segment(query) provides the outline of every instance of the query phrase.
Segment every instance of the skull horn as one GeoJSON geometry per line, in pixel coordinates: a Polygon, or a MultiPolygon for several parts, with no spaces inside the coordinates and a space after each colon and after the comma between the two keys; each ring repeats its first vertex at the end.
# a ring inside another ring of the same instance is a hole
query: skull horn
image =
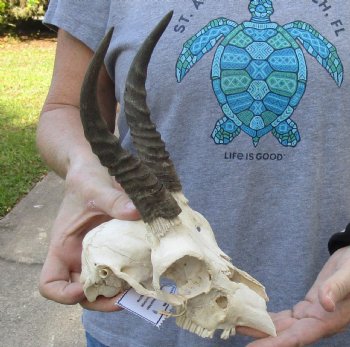
{"type": "Polygon", "coordinates": [[[161,138],[160,134],[151,120],[150,115],[150,111],[147,105],[146,98],[147,96],[145,86],[147,75],[147,67],[151,57],[153,50],[172,17],[173,12],[169,12],[162,20],[145,41],[136,55],[130,68],[126,82],[126,87],[124,96],[126,120],[130,128],[133,141],[135,147],[141,160],[150,168],[170,192],[180,192],[182,189],[180,181],[177,175],[173,164],[169,157],[169,153],[165,149],[165,145],[161,138]]]}
{"type": "MultiPolygon", "coordinates": [[[[82,87],[80,101],[80,113],[85,135],[91,146],[93,151],[98,157],[101,163],[108,168],[110,174],[116,178],[135,205],[139,211],[145,223],[151,223],[160,218],[167,220],[172,220],[180,214],[181,210],[176,201],[171,194],[159,180],[147,165],[146,165],[139,159],[134,157],[128,152],[122,148],[117,137],[116,137],[109,131],[106,123],[101,116],[97,93],[99,72],[104,62],[104,58],[106,53],[113,33],[113,29],[111,29],[101,43],[94,56],[86,73],[82,87]]],[[[148,62],[145,62],[146,70],[148,62]]]]}

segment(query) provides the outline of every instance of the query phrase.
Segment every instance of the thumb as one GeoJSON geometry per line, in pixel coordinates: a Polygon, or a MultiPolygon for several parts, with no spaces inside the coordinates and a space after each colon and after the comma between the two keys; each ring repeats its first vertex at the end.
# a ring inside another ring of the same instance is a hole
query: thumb
{"type": "Polygon", "coordinates": [[[94,201],[93,203],[106,214],[114,218],[125,220],[136,220],[140,219],[140,215],[133,203],[125,192],[121,190],[113,188],[104,189],[94,201]]]}
{"type": "Polygon", "coordinates": [[[321,286],[319,290],[319,299],[322,306],[326,311],[330,312],[334,312],[336,308],[336,304],[341,301],[345,299],[350,293],[350,270],[344,266],[338,270],[324,282],[321,286]]]}

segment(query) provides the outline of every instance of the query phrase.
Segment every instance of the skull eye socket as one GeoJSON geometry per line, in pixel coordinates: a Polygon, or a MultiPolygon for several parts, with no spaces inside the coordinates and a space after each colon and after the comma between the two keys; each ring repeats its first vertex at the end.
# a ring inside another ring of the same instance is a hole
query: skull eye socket
{"type": "Polygon", "coordinates": [[[228,305],[228,300],[226,296],[220,296],[215,300],[218,306],[223,309],[226,309],[228,305]]]}
{"type": "Polygon", "coordinates": [[[176,283],[179,295],[185,295],[189,298],[191,298],[208,291],[211,283],[210,279],[210,275],[206,264],[204,261],[193,256],[187,255],[181,258],[180,258],[173,262],[161,276],[161,279],[165,279],[170,280],[176,283]]]}

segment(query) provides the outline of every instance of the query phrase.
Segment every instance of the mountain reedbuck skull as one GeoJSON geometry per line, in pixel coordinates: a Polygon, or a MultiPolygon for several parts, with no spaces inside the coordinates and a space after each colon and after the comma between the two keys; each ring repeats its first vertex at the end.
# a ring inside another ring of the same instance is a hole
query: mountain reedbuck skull
{"type": "Polygon", "coordinates": [[[150,112],[147,106],[145,85],[148,65],[154,48],[171,19],[173,13],[169,13],[158,25],[145,41],[134,59],[127,77],[125,95],[125,113],[138,157],[133,156],[121,147],[118,139],[110,132],[100,114],[97,98],[97,85],[98,75],[112,36],[113,28],[105,37],[93,58],[84,80],[81,95],[81,116],[86,138],[90,143],[93,151],[121,185],[140,212],[143,221],[123,221],[114,219],[99,226],[88,233],[85,238],[83,244],[81,279],[87,299],[94,302],[99,294],[110,298],[128,288],[132,287],[140,294],[163,300],[172,305],[175,309],[176,321],[179,326],[203,337],[212,337],[217,328],[223,330],[221,337],[225,339],[235,334],[235,326],[247,326],[272,335],[276,334],[275,328],[266,310],[267,297],[263,286],[248,274],[232,265],[229,258],[217,245],[214,234],[207,220],[200,214],[190,208],[186,199],[182,193],[181,185],[167,151],[165,145],[150,118],[150,112]],[[176,295],[161,290],[161,281],[164,277],[176,283],[177,289],[176,295]]]}

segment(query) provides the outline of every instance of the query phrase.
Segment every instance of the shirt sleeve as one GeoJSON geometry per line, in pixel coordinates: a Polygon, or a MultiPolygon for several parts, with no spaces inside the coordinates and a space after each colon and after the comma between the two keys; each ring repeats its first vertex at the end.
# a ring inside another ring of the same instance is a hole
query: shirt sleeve
{"type": "Polygon", "coordinates": [[[49,6],[44,18],[43,23],[55,30],[61,28],[85,44],[94,51],[104,36],[108,22],[110,6],[110,0],[50,0],[49,6]]]}

